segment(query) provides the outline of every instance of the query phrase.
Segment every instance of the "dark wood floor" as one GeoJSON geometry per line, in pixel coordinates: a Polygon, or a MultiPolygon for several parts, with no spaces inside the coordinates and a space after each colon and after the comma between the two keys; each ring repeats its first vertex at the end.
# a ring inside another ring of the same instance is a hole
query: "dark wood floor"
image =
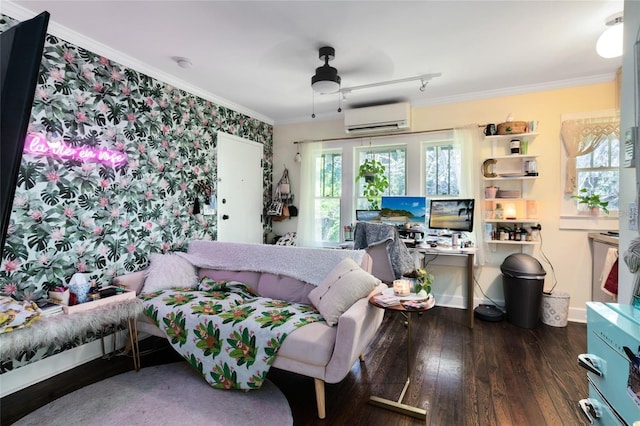
{"type": "MultiPolygon", "coordinates": [[[[466,314],[464,310],[437,307],[421,315],[414,314],[412,326],[414,362],[411,385],[404,398],[403,403],[427,409],[427,425],[533,425],[586,424],[578,411],[577,400],[588,396],[586,373],[576,362],[577,354],[586,352],[586,325],[573,323],[564,328],[555,328],[541,324],[534,329],[522,329],[505,321],[496,323],[477,321],[473,331],[466,327],[466,314]]],[[[406,376],[406,329],[399,313],[387,312],[380,331],[365,354],[365,363],[357,363],[342,383],[326,385],[326,420],[317,420],[316,413],[313,379],[274,369],[269,374],[269,379],[281,389],[289,401],[296,425],[424,425],[423,421],[368,404],[371,394],[396,401],[403,387],[406,376]]],[[[46,403],[83,386],[131,369],[131,359],[122,356],[109,360],[96,360],[4,398],[0,401],[1,425],[9,424],[46,403]]],[[[143,342],[143,350],[155,346],[156,350],[142,358],[142,367],[181,359],[163,341],[150,338],[143,342]]]]}

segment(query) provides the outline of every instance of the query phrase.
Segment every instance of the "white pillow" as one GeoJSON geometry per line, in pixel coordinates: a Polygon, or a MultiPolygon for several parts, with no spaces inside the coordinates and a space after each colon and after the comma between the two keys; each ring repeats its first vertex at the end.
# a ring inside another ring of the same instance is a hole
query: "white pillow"
{"type": "Polygon", "coordinates": [[[198,284],[198,278],[196,268],[186,259],[175,254],[152,254],[150,257],[150,264],[142,293],[148,293],[178,287],[193,287],[198,284]]]}
{"type": "Polygon", "coordinates": [[[355,261],[350,258],[346,258],[333,268],[333,269],[316,288],[311,291],[308,296],[312,303],[324,318],[329,326],[337,324],[338,318],[358,300],[367,296],[381,281],[361,268],[355,261]]]}

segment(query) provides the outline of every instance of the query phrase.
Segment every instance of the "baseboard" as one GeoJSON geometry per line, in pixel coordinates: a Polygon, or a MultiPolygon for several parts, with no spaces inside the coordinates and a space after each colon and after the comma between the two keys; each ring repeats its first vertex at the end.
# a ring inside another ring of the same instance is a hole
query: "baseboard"
{"type": "MultiPolygon", "coordinates": [[[[458,295],[442,295],[434,294],[436,301],[436,305],[440,306],[453,308],[466,309],[466,299],[458,295]]],[[[586,323],[586,308],[574,308],[570,307],[569,309],[568,322],[586,323]]],[[[496,304],[504,307],[504,300],[491,300],[484,298],[474,298],[474,306],[481,304],[496,304]]]]}
{"type": "MultiPolygon", "coordinates": [[[[0,375],[0,397],[4,397],[27,387],[88,362],[103,356],[101,340],[99,339],[94,341],[27,365],[15,369],[0,375]]],[[[116,350],[122,349],[128,338],[128,331],[124,330],[117,333],[116,350]]],[[[113,345],[113,335],[109,335],[104,338],[105,351],[110,351],[113,345]]]]}

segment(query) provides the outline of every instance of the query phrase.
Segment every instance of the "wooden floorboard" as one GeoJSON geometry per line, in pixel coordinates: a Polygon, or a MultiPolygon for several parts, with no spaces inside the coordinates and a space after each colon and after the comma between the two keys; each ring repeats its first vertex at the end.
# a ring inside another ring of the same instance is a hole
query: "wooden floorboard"
{"type": "MultiPolygon", "coordinates": [[[[473,331],[466,326],[466,310],[438,307],[421,315],[413,314],[412,327],[413,371],[411,375],[412,382],[402,403],[426,409],[428,425],[586,425],[578,410],[576,401],[588,395],[586,372],[576,364],[577,355],[586,351],[586,325],[574,323],[562,328],[539,325],[533,329],[522,329],[506,321],[493,323],[476,320],[473,331]]],[[[368,401],[371,395],[397,400],[405,383],[407,338],[404,318],[398,312],[387,312],[380,329],[365,354],[365,363],[357,362],[342,383],[326,385],[326,420],[317,419],[313,379],[273,368],[267,377],[283,391],[289,402],[295,425],[369,425],[402,426],[425,425],[424,421],[371,405],[368,401]]],[[[8,425],[39,407],[75,389],[131,369],[131,358],[117,357],[110,360],[96,360],[3,398],[0,402],[1,424],[8,425]]],[[[180,359],[164,341],[153,338],[143,341],[143,350],[153,346],[157,349],[142,357],[142,367],[180,359]]]]}

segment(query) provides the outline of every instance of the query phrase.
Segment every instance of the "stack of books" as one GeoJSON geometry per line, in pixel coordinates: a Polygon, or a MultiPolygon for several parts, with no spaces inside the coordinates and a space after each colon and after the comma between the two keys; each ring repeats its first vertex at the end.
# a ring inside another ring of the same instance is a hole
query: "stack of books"
{"type": "Polygon", "coordinates": [[[399,298],[393,295],[387,294],[379,294],[375,296],[374,295],[374,300],[378,305],[386,307],[400,305],[401,303],[399,298]]]}
{"type": "Polygon", "coordinates": [[[49,300],[47,300],[37,304],[41,312],[41,316],[44,317],[55,315],[63,313],[63,306],[55,303],[49,300]]]}

